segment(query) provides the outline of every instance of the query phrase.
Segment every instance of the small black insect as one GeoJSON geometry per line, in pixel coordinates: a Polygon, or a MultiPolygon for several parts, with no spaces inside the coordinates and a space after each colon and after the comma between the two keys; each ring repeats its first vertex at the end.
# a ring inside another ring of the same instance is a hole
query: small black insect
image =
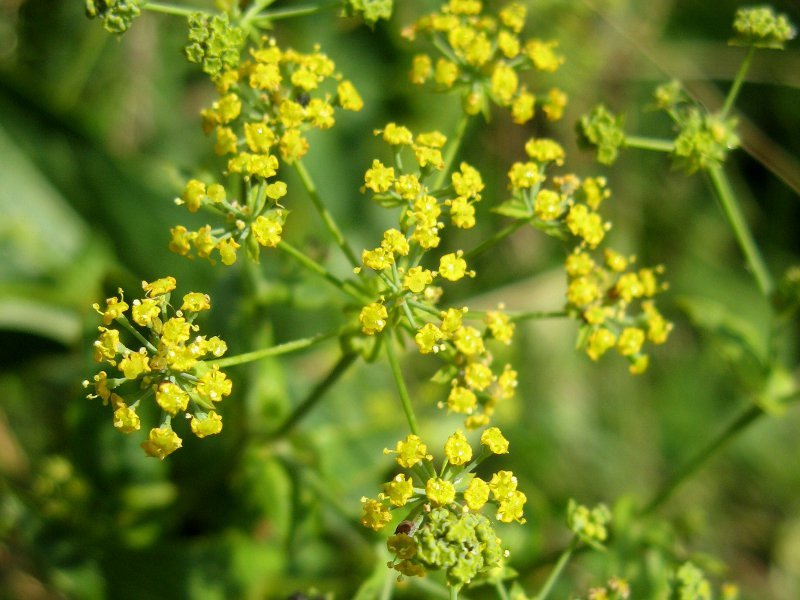
{"type": "Polygon", "coordinates": [[[310,95],[304,92],[299,94],[295,97],[295,101],[299,104],[304,108],[307,107],[311,99],[310,95]]]}

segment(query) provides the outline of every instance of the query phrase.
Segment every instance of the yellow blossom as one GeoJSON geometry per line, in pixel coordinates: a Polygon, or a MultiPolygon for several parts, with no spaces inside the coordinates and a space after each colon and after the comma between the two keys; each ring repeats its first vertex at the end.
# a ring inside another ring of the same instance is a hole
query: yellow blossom
{"type": "Polygon", "coordinates": [[[116,409],[113,415],[113,423],[114,427],[123,433],[130,433],[140,429],[140,419],[134,408],[123,405],[116,409]]]}
{"type": "Polygon", "coordinates": [[[172,382],[162,382],[158,387],[155,394],[156,401],[163,410],[174,416],[179,412],[185,411],[188,405],[189,399],[188,393],[178,385],[172,382]]]}
{"type": "Polygon", "coordinates": [[[384,486],[387,498],[393,506],[402,507],[407,503],[408,499],[412,497],[413,493],[413,484],[411,480],[406,478],[404,474],[397,474],[392,481],[385,484],[384,486]]]}
{"type": "Polygon", "coordinates": [[[458,385],[454,385],[449,393],[447,405],[450,411],[462,414],[468,414],[472,413],[477,405],[477,398],[473,392],[467,388],[458,385]]]}
{"type": "Polygon", "coordinates": [[[164,458],[178,449],[182,446],[182,440],[171,428],[162,426],[162,427],[151,429],[148,440],[142,443],[141,445],[147,455],[163,460],[164,458]]]}
{"type": "Polygon", "coordinates": [[[196,415],[192,417],[190,424],[192,432],[199,438],[203,438],[211,435],[215,435],[221,432],[222,428],[222,417],[214,411],[211,411],[204,416],[199,417],[196,415]]]}
{"type": "Polygon", "coordinates": [[[488,500],[490,492],[489,484],[478,477],[473,477],[463,495],[466,503],[470,510],[474,511],[478,511],[485,505],[488,500]]]}
{"type": "Polygon", "coordinates": [[[409,434],[405,440],[398,441],[395,450],[384,449],[384,454],[388,454],[393,453],[397,454],[396,460],[401,467],[410,468],[423,460],[430,460],[434,457],[427,453],[427,447],[417,435],[409,434]]]}
{"type": "Polygon", "coordinates": [[[489,449],[493,454],[504,454],[508,453],[509,442],[503,435],[499,428],[495,427],[491,427],[484,431],[481,436],[481,444],[489,449]]]}
{"type": "Polygon", "coordinates": [[[140,375],[151,371],[148,356],[146,350],[142,349],[138,352],[126,352],[118,365],[119,370],[122,371],[126,378],[132,380],[138,378],[140,375]]]}
{"type": "Polygon", "coordinates": [[[374,530],[379,531],[391,521],[391,515],[387,507],[381,501],[362,497],[362,508],[364,513],[360,520],[361,524],[374,530]]]}
{"type": "Polygon", "coordinates": [[[370,303],[363,307],[359,315],[359,320],[362,325],[362,331],[366,334],[373,335],[383,330],[387,323],[388,315],[386,307],[380,303],[370,303]]]}
{"type": "Polygon", "coordinates": [[[469,462],[472,458],[472,449],[462,431],[457,431],[449,437],[444,446],[444,452],[447,459],[451,464],[458,465],[463,465],[469,462]]]}
{"type": "Polygon", "coordinates": [[[451,482],[438,478],[430,478],[426,484],[426,496],[434,506],[441,506],[452,503],[455,499],[455,488],[451,482]]]}
{"type": "Polygon", "coordinates": [[[253,223],[252,230],[256,240],[261,245],[267,247],[276,247],[281,240],[282,228],[282,223],[276,217],[268,217],[260,214],[253,223]]]}
{"type": "Polygon", "coordinates": [[[199,378],[195,389],[198,395],[206,401],[219,402],[226,396],[230,395],[232,388],[232,383],[227,377],[224,372],[220,371],[218,367],[215,366],[199,378]]]}

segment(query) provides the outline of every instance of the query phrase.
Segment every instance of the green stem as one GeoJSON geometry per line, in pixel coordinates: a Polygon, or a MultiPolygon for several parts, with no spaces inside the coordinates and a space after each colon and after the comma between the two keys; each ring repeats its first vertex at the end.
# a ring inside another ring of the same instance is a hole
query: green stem
{"type": "Polygon", "coordinates": [[[731,87],[726,97],[721,111],[721,115],[723,118],[729,113],[733,106],[739,91],[744,81],[745,76],[750,66],[753,57],[756,49],[753,45],[749,50],[738,71],[731,87]]]}
{"type": "Polygon", "coordinates": [[[455,133],[450,141],[444,160],[444,167],[439,173],[435,181],[433,188],[435,190],[441,189],[452,167],[452,164],[459,150],[471,117],[462,111],[461,116],[457,124],[455,133]]]}
{"type": "Polygon", "coordinates": [[[458,596],[459,588],[451,585],[449,589],[449,596],[450,600],[457,600],[458,596]]]}
{"type": "Polygon", "coordinates": [[[671,140],[666,140],[641,136],[626,136],[625,141],[625,147],[670,153],[674,151],[674,142],[671,140]]]}
{"type": "Polygon", "coordinates": [[[387,339],[385,344],[387,356],[389,361],[391,370],[396,383],[403,407],[411,433],[415,435],[419,435],[419,430],[416,418],[406,386],[403,378],[394,348],[394,339],[387,339]]]}
{"type": "Polygon", "coordinates": [[[301,161],[297,160],[294,165],[303,185],[316,209],[334,240],[349,260],[353,267],[360,267],[360,262],[352,248],[350,246],[322,200],[310,175],[301,161]]]}
{"type": "Polygon", "coordinates": [[[501,600],[510,600],[508,593],[502,581],[498,580],[494,585],[496,591],[498,595],[501,600]]]}
{"type": "Polygon", "coordinates": [[[149,11],[164,14],[187,17],[195,13],[207,13],[208,11],[198,8],[170,4],[157,2],[148,2],[142,6],[142,8],[149,11]]]}
{"type": "Polygon", "coordinates": [[[340,290],[360,302],[365,303],[372,301],[365,297],[355,288],[351,282],[346,282],[336,277],[318,263],[284,240],[281,240],[277,247],[291,256],[307,269],[324,278],[340,290]]]}
{"type": "Polygon", "coordinates": [[[266,11],[255,16],[252,21],[258,25],[271,22],[277,20],[304,16],[312,14],[336,7],[341,5],[340,1],[324,3],[316,6],[307,6],[270,11],[266,11]]]}
{"type": "Polygon", "coordinates": [[[141,343],[146,347],[149,352],[156,354],[158,349],[137,330],[124,315],[115,319],[115,321],[121,325],[133,335],[141,343]]]}
{"type": "Polygon", "coordinates": [[[724,430],[693,458],[689,461],[670,478],[647,506],[643,510],[641,514],[645,516],[652,513],[667,501],[681,484],[689,478],[713,456],[722,448],[761,416],[765,414],[762,408],[754,404],[748,404],[724,430]]]}
{"type": "Polygon", "coordinates": [[[539,592],[534,598],[534,600],[543,600],[548,596],[557,580],[579,543],[579,538],[575,536],[565,550],[561,554],[556,564],[539,592]]]}
{"type": "Polygon", "coordinates": [[[518,229],[527,223],[527,221],[522,220],[518,220],[497,232],[482,242],[477,246],[464,254],[464,257],[467,261],[473,259],[492,247],[513,233],[518,229]]]}
{"type": "Polygon", "coordinates": [[[254,351],[220,359],[205,361],[208,365],[222,368],[244,364],[265,358],[286,354],[311,347],[325,340],[339,335],[339,330],[333,331],[306,338],[299,339],[254,351]]]}
{"type": "Polygon", "coordinates": [[[283,423],[274,431],[269,434],[269,439],[278,439],[284,436],[291,431],[294,427],[308,412],[312,410],[323,397],[328,390],[335,384],[354,362],[358,356],[356,353],[343,354],[325,378],[318,383],[309,393],[306,397],[292,412],[283,423]]]}
{"type": "Polygon", "coordinates": [[[569,316],[566,310],[560,310],[556,311],[529,311],[510,314],[509,317],[512,322],[519,322],[527,320],[534,320],[554,318],[563,318],[569,316]]]}
{"type": "Polygon", "coordinates": [[[723,211],[725,214],[762,294],[769,300],[774,290],[774,283],[746,222],[726,175],[721,167],[711,167],[707,171],[723,211]]]}

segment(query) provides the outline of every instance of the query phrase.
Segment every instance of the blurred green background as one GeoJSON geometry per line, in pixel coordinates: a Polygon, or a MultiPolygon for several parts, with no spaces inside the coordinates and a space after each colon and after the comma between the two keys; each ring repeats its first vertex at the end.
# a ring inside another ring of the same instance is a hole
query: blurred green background
{"type": "MultiPolygon", "coordinates": [[[[187,29],[179,18],[146,14],[120,39],[85,18],[80,0],[0,0],[0,512],[0,596],[11,598],[280,598],[312,589],[350,599],[375,568],[383,580],[381,539],[358,525],[360,496],[374,496],[393,468],[381,450],[406,434],[392,381],[384,364],[357,364],[290,436],[274,444],[262,440],[338,359],[335,342],[297,356],[232,369],[236,392],[221,405],[226,429],[215,439],[185,441],[184,448],[163,463],[143,456],[137,434],[125,438],[113,429],[108,408],[85,398],[81,381],[95,373],[90,348],[98,320],[90,305],[122,287],[134,294],[142,281],[173,274],[182,289],[210,292],[215,308],[203,328],[228,340],[232,353],[330,330],[342,321],[342,298],[277,253],[262,256],[269,283],[259,306],[248,296],[240,270],[179,258],[166,250],[169,226],[194,223],[173,201],[186,179],[217,164],[199,126],[198,111],[214,98],[209,82],[181,54],[187,29]]],[[[560,73],[542,78],[537,86],[559,85],[571,96],[565,120],[555,125],[538,120],[520,129],[496,111],[490,123],[473,123],[460,157],[480,168],[488,187],[480,211],[484,226],[445,240],[446,247],[470,247],[504,221],[488,209],[505,198],[505,174],[531,135],[556,137],[568,150],[568,165],[580,175],[606,175],[614,195],[607,205],[613,247],[638,256],[641,265],[665,264],[670,288],[660,306],[676,326],[669,343],[655,352],[649,372],[633,379],[621,359],[608,357],[595,365],[574,349],[577,326],[568,320],[525,324],[508,356],[522,373],[518,398],[501,410],[497,421],[513,445],[501,468],[513,469],[529,499],[526,526],[501,530],[524,588],[533,594],[546,576],[553,557],[570,539],[562,521],[567,499],[615,506],[619,517],[650,498],[661,482],[752,400],[739,349],[691,318],[685,307],[704,307],[703,314],[728,315],[758,344],[766,346],[769,314],[703,177],[672,172],[665,157],[628,150],[612,168],[601,167],[575,147],[574,122],[599,101],[626,115],[628,132],[669,135],[664,116],[644,110],[655,84],[676,76],[708,107],[719,107],[745,51],[726,45],[736,1],[541,1],[530,3],[529,34],[559,40],[568,61],[560,73]]],[[[653,519],[630,526],[607,555],[580,555],[568,569],[553,597],[582,595],[614,574],[631,578],[635,598],[660,597],[656,581],[672,561],[694,560],[716,578],[739,581],[744,599],[800,598],[800,416],[796,408],[779,418],[765,417],[710,462],[653,519]]],[[[413,51],[398,32],[435,2],[399,1],[392,21],[371,29],[330,12],[282,23],[274,32],[279,42],[307,52],[317,41],[361,92],[367,105],[361,113],[341,115],[334,130],[315,134],[306,163],[354,247],[373,247],[388,219],[357,190],[373,157],[387,158],[371,131],[393,120],[417,130],[453,130],[458,101],[414,89],[405,76],[413,51]]],[[[775,277],[797,262],[800,254],[800,53],[795,42],[788,51],[759,53],[738,102],[744,147],[726,167],[775,277]]],[[[520,231],[474,265],[480,276],[444,301],[490,309],[502,300],[510,310],[554,310],[564,303],[563,246],[530,228],[520,231]]],[[[340,273],[348,272],[291,172],[287,237],[340,273]]],[[[426,381],[438,366],[411,353],[404,365],[426,439],[443,441],[461,421],[434,408],[444,389],[426,381]]],[[[789,366],[797,364],[797,321],[786,323],[780,352],[789,366]]],[[[434,598],[438,592],[405,583],[399,597],[434,598]]],[[[800,24],[800,6],[788,1],[774,5],[800,24]]]]}

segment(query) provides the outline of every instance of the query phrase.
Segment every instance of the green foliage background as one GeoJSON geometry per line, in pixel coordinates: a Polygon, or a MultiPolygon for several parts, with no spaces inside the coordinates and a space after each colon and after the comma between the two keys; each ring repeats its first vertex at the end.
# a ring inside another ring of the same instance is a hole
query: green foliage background
{"type": "MultiPolygon", "coordinates": [[[[235,371],[235,394],[222,405],[226,428],[218,438],[191,443],[164,463],[143,456],[136,440],[112,430],[109,412],[85,397],[80,382],[94,371],[89,349],[97,321],[90,305],[121,287],[136,291],[140,281],[173,274],[184,289],[206,290],[216,302],[207,331],[220,333],[235,354],[254,338],[264,346],[327,330],[343,319],[334,292],[274,254],[261,260],[273,283],[258,292],[271,301],[264,327],[251,331],[257,309],[235,270],[183,259],[167,252],[168,228],[188,218],[172,201],[188,175],[214,160],[199,126],[198,111],[213,95],[204,77],[181,56],[186,26],[177,18],[145,15],[119,40],[84,18],[81,2],[0,0],[0,501],[0,594],[10,598],[283,598],[311,587],[349,599],[370,576],[383,585],[381,541],[358,525],[359,500],[392,474],[381,450],[406,433],[387,368],[359,363],[288,437],[271,444],[264,438],[337,359],[334,344],[289,359],[265,360],[235,371]]],[[[539,121],[520,129],[498,113],[486,127],[472,127],[461,156],[479,168],[487,182],[485,223],[500,225],[487,206],[504,200],[505,173],[530,135],[552,135],[564,144],[575,172],[607,175],[614,194],[608,205],[614,247],[637,254],[642,264],[664,263],[671,286],[661,306],[677,326],[669,343],[656,352],[646,375],[631,379],[622,360],[609,357],[595,365],[573,349],[577,326],[566,321],[525,324],[511,353],[522,376],[518,397],[497,419],[513,446],[507,461],[528,497],[527,526],[501,530],[525,589],[536,589],[569,536],[562,522],[568,498],[616,505],[619,533],[611,553],[580,555],[559,584],[554,597],[582,594],[614,574],[631,578],[635,598],[657,597],[669,563],[692,558],[717,578],[737,580],[745,598],[800,598],[800,415],[795,407],[780,418],[763,418],[698,473],[653,519],[624,528],[627,506],[648,501],[661,482],[752,400],[752,373],[738,339],[763,347],[768,313],[704,179],[672,173],[662,156],[629,151],[609,170],[575,149],[572,123],[598,101],[626,114],[630,132],[670,133],[662,117],[642,110],[655,84],[675,76],[708,105],[718,107],[745,51],[725,45],[737,3],[675,0],[570,2],[544,0],[530,4],[529,26],[539,37],[557,37],[568,62],[553,80],[571,96],[567,116],[556,126],[539,121]]],[[[415,90],[405,76],[412,55],[398,30],[435,3],[396,2],[394,20],[373,30],[329,12],[281,24],[274,32],[281,42],[306,51],[317,41],[361,91],[367,107],[314,138],[307,163],[354,247],[372,247],[384,218],[358,191],[372,158],[382,151],[371,131],[392,120],[417,130],[453,128],[456,101],[415,90]]],[[[738,103],[746,151],[737,151],[728,167],[755,234],[776,276],[798,261],[800,213],[800,52],[793,45],[786,52],[758,54],[738,103]]],[[[502,301],[513,310],[556,309],[564,303],[563,248],[531,229],[523,229],[474,265],[482,282],[448,301],[486,309],[502,301]]],[[[425,437],[443,440],[460,421],[435,408],[441,390],[428,382],[431,364],[411,355],[405,363],[425,437]]],[[[317,217],[290,177],[288,238],[324,259],[330,249],[317,217]]],[[[789,364],[797,364],[797,323],[781,351],[789,364]]],[[[445,243],[459,248],[488,234],[486,225],[445,243]]],[[[406,585],[402,597],[435,597],[436,592],[406,585]]],[[[775,6],[800,23],[800,7],[788,1],[775,6]]],[[[331,269],[348,269],[331,251],[331,269]]]]}

